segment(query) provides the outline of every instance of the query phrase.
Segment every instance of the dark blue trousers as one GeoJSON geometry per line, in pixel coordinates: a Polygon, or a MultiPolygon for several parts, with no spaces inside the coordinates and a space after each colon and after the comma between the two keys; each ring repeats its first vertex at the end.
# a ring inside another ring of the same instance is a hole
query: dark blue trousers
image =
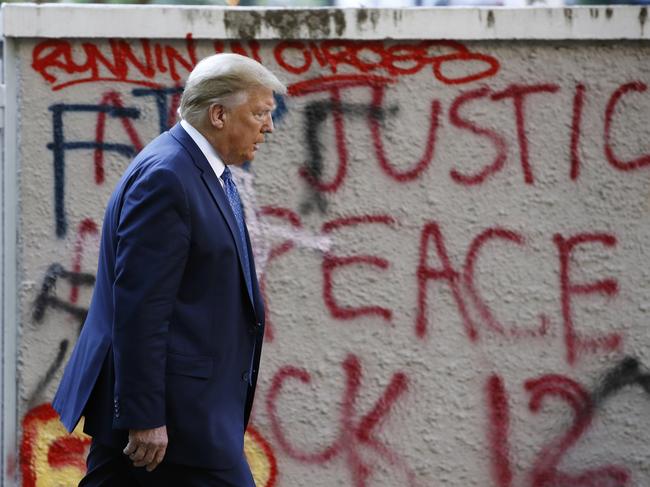
{"type": "Polygon", "coordinates": [[[226,470],[212,470],[166,463],[164,460],[153,472],[147,472],[144,467],[134,467],[128,457],[120,449],[104,446],[93,439],[87,459],[87,472],[78,487],[249,487],[256,487],[247,461],[243,452],[240,463],[233,468],[226,470]]]}

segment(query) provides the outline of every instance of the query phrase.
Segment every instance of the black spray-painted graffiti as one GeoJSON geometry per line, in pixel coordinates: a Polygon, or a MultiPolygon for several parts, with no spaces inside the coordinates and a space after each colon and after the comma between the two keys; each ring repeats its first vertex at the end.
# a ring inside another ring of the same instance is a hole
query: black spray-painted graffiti
{"type": "MultiPolygon", "coordinates": [[[[103,152],[115,152],[128,159],[134,156],[143,146],[142,140],[132,121],[140,119],[142,111],[134,106],[124,106],[120,94],[114,91],[104,93],[99,104],[55,104],[48,107],[52,114],[52,123],[53,141],[46,146],[53,152],[54,174],[54,188],[55,224],[57,238],[66,237],[68,226],[65,203],[65,191],[66,151],[77,150],[94,150],[95,183],[101,185],[104,181],[103,152]],[[82,114],[94,114],[96,118],[94,130],[94,140],[66,140],[64,128],[64,115],[69,113],[82,114]],[[119,119],[131,143],[105,142],[105,120],[107,116],[113,119],[119,119]]],[[[169,88],[136,88],[130,93],[135,97],[152,99],[157,109],[159,133],[165,132],[177,119],[177,111],[182,90],[179,86],[169,88]]],[[[277,122],[286,114],[287,108],[283,96],[275,95],[276,109],[272,115],[277,122]]]]}
{"type": "MultiPolygon", "coordinates": [[[[94,287],[96,276],[86,273],[67,271],[61,264],[55,263],[48,267],[42,282],[40,291],[34,303],[32,318],[38,324],[42,323],[48,309],[64,311],[73,317],[79,324],[78,333],[80,332],[86,317],[88,309],[60,298],[55,294],[57,282],[62,279],[66,281],[72,286],[94,287]]],[[[32,407],[39,403],[40,396],[53,379],[63,362],[70,344],[69,339],[63,339],[59,342],[57,354],[45,373],[29,396],[28,405],[32,407]]]]}
{"type": "Polygon", "coordinates": [[[640,387],[650,396],[650,372],[634,357],[625,357],[622,361],[607,372],[600,381],[598,386],[592,394],[592,399],[593,403],[596,407],[600,407],[606,399],[614,396],[627,386],[636,386],[640,387]]]}
{"type": "Polygon", "coordinates": [[[324,193],[331,188],[338,187],[345,176],[347,161],[347,151],[343,134],[343,115],[359,118],[368,118],[380,122],[384,120],[387,114],[394,115],[399,109],[396,105],[387,109],[370,104],[362,104],[344,103],[337,101],[314,101],[305,106],[305,142],[307,149],[307,158],[301,173],[309,183],[307,195],[300,207],[301,213],[308,214],[317,209],[320,213],[326,213],[327,203],[324,193]],[[323,173],[324,169],[323,158],[324,145],[321,140],[322,126],[327,120],[330,115],[333,119],[335,129],[336,147],[339,160],[339,164],[332,181],[328,183],[323,183],[323,173]]]}

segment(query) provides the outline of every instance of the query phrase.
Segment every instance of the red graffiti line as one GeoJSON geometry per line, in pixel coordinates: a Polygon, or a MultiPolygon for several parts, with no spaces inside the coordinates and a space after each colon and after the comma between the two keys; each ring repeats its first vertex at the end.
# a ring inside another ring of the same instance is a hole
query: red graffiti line
{"type": "Polygon", "coordinates": [[[153,50],[148,40],[144,39],[139,40],[142,59],[134,52],[134,47],[125,40],[108,39],[110,49],[107,53],[93,43],[85,42],[80,45],[84,58],[79,59],[79,53],[70,41],[50,39],[38,43],[32,53],[32,68],[42,76],[46,82],[51,83],[53,92],[76,84],[103,81],[128,83],[155,88],[162,87],[155,80],[159,73],[169,72],[172,81],[178,82],[184,77],[185,73],[189,73],[197,62],[195,43],[191,34],[187,33],[185,41],[185,56],[169,45],[154,44],[153,50]],[[184,72],[179,72],[179,65],[184,72]]]}
{"type": "Polygon", "coordinates": [[[278,476],[278,471],[277,460],[271,447],[265,438],[253,427],[249,425],[245,433],[258,445],[260,446],[269,462],[269,477],[264,487],[274,487],[276,484],[278,476]]]}
{"type": "Polygon", "coordinates": [[[455,169],[450,170],[450,175],[452,179],[459,184],[468,186],[481,184],[490,176],[495,174],[503,168],[507,157],[507,147],[505,139],[499,133],[487,128],[481,127],[461,116],[460,110],[465,104],[475,100],[488,97],[490,93],[489,88],[485,87],[479,89],[470,91],[462,94],[457,97],[452,104],[449,111],[449,117],[452,125],[461,129],[466,130],[475,135],[489,139],[496,149],[496,154],[492,163],[486,166],[478,173],[469,175],[461,173],[455,169]]]}
{"type": "Polygon", "coordinates": [[[581,125],[584,100],[584,96],[586,88],[583,84],[577,84],[574,97],[572,122],[571,129],[571,142],[570,146],[571,158],[571,163],[570,176],[571,180],[575,180],[579,177],[580,163],[579,146],[581,131],[581,125]]]}
{"type": "MultiPolygon", "coordinates": [[[[167,127],[170,128],[176,123],[178,114],[178,109],[180,106],[180,102],[182,94],[182,90],[179,89],[176,93],[171,94],[170,101],[167,118],[167,127]]],[[[178,83],[177,88],[179,88],[182,86],[178,83]]]]}
{"type": "MultiPolygon", "coordinates": [[[[88,234],[97,237],[98,235],[98,229],[96,223],[91,219],[84,219],[79,225],[72,264],[72,271],[75,273],[81,273],[81,267],[84,251],[84,243],[86,242],[88,234]]],[[[69,299],[72,304],[74,304],[78,301],[79,288],[79,284],[73,284],[70,290],[70,295],[69,299]]]]}
{"type": "MultiPolygon", "coordinates": [[[[265,339],[269,341],[273,341],[275,336],[274,328],[271,318],[271,311],[266,289],[266,280],[269,269],[269,264],[274,260],[293,249],[296,244],[291,240],[285,240],[284,242],[271,248],[266,264],[265,271],[262,276],[259,283],[261,293],[264,299],[266,312],[265,327],[265,339]]],[[[288,221],[291,226],[295,228],[301,228],[302,224],[299,215],[290,209],[277,207],[266,206],[261,208],[261,215],[265,217],[270,217],[279,218],[288,221]]]]}
{"type": "Polygon", "coordinates": [[[402,372],[394,373],[388,385],[370,411],[357,420],[357,401],[361,387],[362,371],[359,359],[355,355],[349,354],[342,364],[345,376],[345,385],[340,410],[338,436],[330,445],[319,451],[309,452],[303,447],[295,446],[287,436],[278,413],[277,403],[286,382],[292,379],[307,384],[311,383],[311,376],[306,370],[292,366],[284,366],[274,375],[266,403],[267,411],[270,418],[273,434],[284,452],[293,459],[306,464],[324,464],[336,458],[342,457],[351,473],[355,487],[366,487],[373,472],[373,467],[364,461],[363,449],[368,448],[390,464],[399,467],[405,474],[408,480],[408,485],[416,485],[415,475],[399,456],[376,437],[377,431],[397,401],[408,390],[408,377],[402,372]]]}
{"type": "Polygon", "coordinates": [[[324,76],[297,82],[288,86],[288,93],[292,96],[303,96],[311,94],[347,88],[364,87],[379,87],[394,83],[397,81],[387,77],[363,74],[358,74],[354,75],[342,75],[324,76]]]}
{"type": "Polygon", "coordinates": [[[293,96],[302,96],[313,93],[329,92],[332,105],[332,112],[334,123],[336,146],[339,162],[334,179],[329,182],[323,182],[316,178],[304,167],[299,171],[300,176],[316,189],[322,192],[334,192],[339,188],[346,176],[348,153],[345,141],[345,129],[340,90],[344,88],[371,87],[383,86],[394,81],[387,78],[369,75],[339,75],[335,76],[322,77],[299,82],[289,86],[288,91],[293,96]]]}
{"type": "Polygon", "coordinates": [[[416,324],[415,330],[417,338],[424,338],[428,329],[427,306],[427,285],[430,280],[441,280],[446,281],[450,288],[464,325],[467,334],[471,341],[476,341],[478,337],[478,331],[469,313],[461,291],[460,274],[453,268],[446,249],[442,233],[438,224],[434,222],[427,222],[423,228],[421,234],[419,252],[419,261],[417,270],[418,296],[416,324]],[[430,243],[433,239],[434,248],[442,268],[433,268],[429,264],[430,243]]]}
{"type": "MultiPolygon", "coordinates": [[[[390,309],[378,306],[344,307],[339,304],[334,296],[333,288],[334,286],[333,277],[335,270],[348,266],[357,265],[370,265],[384,270],[389,267],[389,262],[385,259],[370,255],[357,255],[346,257],[337,257],[328,252],[324,256],[322,263],[323,281],[323,299],[330,313],[334,318],[342,320],[351,320],[363,316],[378,316],[387,321],[392,321],[392,313],[390,309]]],[[[344,227],[351,227],[363,224],[374,224],[393,225],[396,221],[388,215],[363,215],[359,216],[337,219],[325,223],[322,228],[322,233],[329,233],[334,230],[344,227]]]]}
{"type": "Polygon", "coordinates": [[[557,469],[566,454],[578,441],[591,426],[594,414],[594,408],[589,394],[580,384],[569,378],[558,375],[546,375],[536,379],[526,381],[524,387],[531,395],[529,406],[530,412],[539,413],[543,399],[547,396],[555,396],[568,404],[574,412],[573,424],[565,434],[543,447],[535,462],[532,473],[532,487],[625,487],[629,485],[630,476],[627,470],[621,467],[612,465],[590,469],[577,474],[568,474],[557,469]]]}
{"type": "MultiPolygon", "coordinates": [[[[41,431],[46,424],[53,421],[58,421],[58,415],[49,404],[43,404],[27,412],[22,422],[23,432],[20,450],[21,459],[20,463],[23,483],[23,487],[36,487],[37,481],[36,449],[45,447],[41,444],[46,438],[40,436],[41,431]]],[[[85,458],[86,450],[91,441],[90,437],[85,438],[66,436],[61,436],[47,446],[47,456],[48,466],[55,469],[71,466],[85,471],[85,458]]],[[[47,439],[52,439],[48,435],[47,439]]]]}
{"type": "Polygon", "coordinates": [[[490,446],[491,456],[491,467],[492,475],[498,487],[512,487],[513,477],[510,460],[509,432],[510,426],[510,417],[507,393],[502,379],[496,375],[491,375],[485,386],[485,393],[487,398],[488,412],[488,428],[487,435],[490,446]]]}
{"type": "Polygon", "coordinates": [[[622,171],[627,171],[639,169],[650,164],[650,154],[645,154],[629,161],[624,161],[618,158],[612,149],[611,138],[611,128],[615,110],[620,100],[628,93],[632,91],[641,93],[647,91],[647,85],[641,82],[632,82],[620,86],[611,96],[607,105],[605,115],[604,133],[605,147],[605,154],[608,161],[613,167],[622,171]]]}
{"type": "MultiPolygon", "coordinates": [[[[104,151],[103,147],[105,131],[106,111],[100,111],[97,113],[96,130],[96,147],[94,153],[95,179],[97,185],[103,184],[105,175],[104,166],[104,151]]],[[[143,147],[143,145],[138,134],[133,125],[132,121],[127,117],[120,117],[121,122],[132,144],[138,153],[143,147]]],[[[113,91],[109,91],[103,95],[99,105],[109,104],[119,108],[125,108],[119,93],[113,91]]]]}
{"type": "Polygon", "coordinates": [[[622,338],[618,332],[599,337],[585,337],[579,336],[575,329],[572,310],[572,295],[603,294],[607,296],[612,296],[618,294],[618,282],[611,278],[584,284],[573,283],[570,276],[570,263],[576,259],[572,257],[572,252],[577,247],[589,243],[599,243],[607,247],[615,247],[617,242],[615,236],[603,233],[584,233],[567,238],[559,234],[554,235],[554,242],[558,249],[560,261],[560,279],[561,301],[567,359],[568,363],[572,365],[576,362],[578,352],[583,350],[593,352],[600,350],[611,351],[620,349],[622,342],[622,338]]]}
{"type": "Polygon", "coordinates": [[[539,328],[534,330],[513,328],[507,330],[497,319],[491,310],[480,296],[476,287],[475,280],[475,267],[480,251],[487,242],[498,240],[507,241],[522,246],[525,242],[524,237],[513,231],[501,228],[489,228],[473,239],[473,240],[467,253],[463,269],[463,280],[464,286],[470,298],[482,320],[493,330],[503,335],[509,334],[515,337],[532,337],[545,336],[550,325],[548,317],[543,314],[540,315],[540,324],[539,328]]]}
{"type": "Polygon", "coordinates": [[[48,450],[48,464],[55,468],[59,468],[69,466],[74,466],[81,471],[85,471],[86,467],[85,457],[86,455],[86,449],[90,441],[85,441],[75,437],[62,437],[54,441],[50,446],[48,450]]]}
{"type": "MultiPolygon", "coordinates": [[[[399,182],[405,182],[417,179],[426,169],[433,159],[436,137],[439,125],[439,117],[441,109],[441,104],[437,99],[431,102],[430,116],[431,118],[429,131],[422,159],[411,169],[400,171],[396,170],[393,165],[389,162],[385,154],[380,131],[380,121],[378,116],[369,116],[370,128],[376,155],[380,166],[387,175],[399,182]]],[[[383,105],[384,87],[373,88],[372,108],[377,114],[383,105]]]]}
{"type": "Polygon", "coordinates": [[[525,124],[525,97],[533,94],[546,93],[554,93],[559,91],[559,86],[554,84],[526,85],[521,85],[513,84],[501,92],[492,95],[492,99],[496,101],[508,98],[512,98],[514,103],[515,117],[520,153],[520,159],[524,174],[524,180],[526,184],[534,184],[534,179],[529,160],[528,142],[525,124]]]}
{"type": "Polygon", "coordinates": [[[419,72],[428,65],[432,66],[433,76],[443,83],[452,85],[472,82],[494,76],[500,70],[500,62],[495,58],[485,54],[470,51],[467,47],[457,41],[423,41],[419,43],[386,45],[377,41],[351,41],[327,40],[320,43],[290,40],[278,43],[274,49],[274,56],[279,66],[292,74],[303,74],[311,68],[315,59],[320,67],[328,69],[335,75],[343,65],[351,67],[360,73],[383,71],[392,76],[412,75],[419,72]],[[443,66],[452,66],[454,72],[464,72],[460,75],[452,76],[445,74],[443,66]],[[300,59],[294,61],[295,56],[300,59]],[[457,65],[464,66],[464,70],[457,65]]]}

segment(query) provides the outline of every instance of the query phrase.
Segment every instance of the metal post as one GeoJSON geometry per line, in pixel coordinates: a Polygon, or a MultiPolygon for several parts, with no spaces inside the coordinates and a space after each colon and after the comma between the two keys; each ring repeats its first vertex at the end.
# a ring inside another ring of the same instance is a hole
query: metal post
{"type": "Polygon", "coordinates": [[[19,460],[17,426],[17,388],[16,365],[17,327],[17,262],[16,258],[17,244],[17,165],[16,160],[17,126],[17,92],[16,87],[15,40],[2,37],[2,58],[0,62],[0,139],[1,143],[0,160],[2,183],[0,187],[2,206],[2,278],[0,282],[0,294],[2,301],[1,365],[0,384],[1,403],[0,408],[2,425],[0,431],[1,436],[0,449],[2,472],[0,485],[9,486],[17,485],[18,462],[19,460]]]}

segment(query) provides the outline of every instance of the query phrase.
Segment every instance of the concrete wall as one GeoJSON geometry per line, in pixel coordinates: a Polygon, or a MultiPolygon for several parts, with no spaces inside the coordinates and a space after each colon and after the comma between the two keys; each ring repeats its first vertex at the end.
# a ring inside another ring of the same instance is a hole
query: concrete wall
{"type": "MultiPolygon", "coordinates": [[[[242,52],[261,61],[289,84],[289,96],[277,100],[276,130],[253,165],[237,172],[268,310],[268,333],[247,450],[259,486],[621,487],[650,485],[650,396],[648,312],[650,308],[650,91],[644,8],[503,12],[469,10],[442,14],[436,11],[339,12],[253,12],[235,22],[207,24],[225,13],[205,8],[168,24],[167,37],[119,39],[139,17],[127,9],[105,11],[100,31],[115,39],[89,38],[78,9],[68,9],[68,24],[47,32],[61,11],[29,8],[4,17],[15,67],[16,131],[16,159],[5,161],[10,176],[17,173],[17,320],[4,326],[17,331],[17,401],[21,486],[72,485],[82,472],[87,439],[80,435],[66,437],[48,405],[81,326],[92,293],[103,210],[111,190],[134,153],[173,123],[182,81],[197,60],[216,51],[242,52]],[[463,24],[463,16],[482,19],[446,42],[438,40],[449,24],[463,24]],[[384,40],[381,28],[395,24],[393,31],[419,40],[384,40]],[[530,40],[515,38],[530,25],[530,40]],[[24,36],[14,32],[25,18],[24,36]]],[[[177,10],[139,10],[156,33],[177,10]]]]}

